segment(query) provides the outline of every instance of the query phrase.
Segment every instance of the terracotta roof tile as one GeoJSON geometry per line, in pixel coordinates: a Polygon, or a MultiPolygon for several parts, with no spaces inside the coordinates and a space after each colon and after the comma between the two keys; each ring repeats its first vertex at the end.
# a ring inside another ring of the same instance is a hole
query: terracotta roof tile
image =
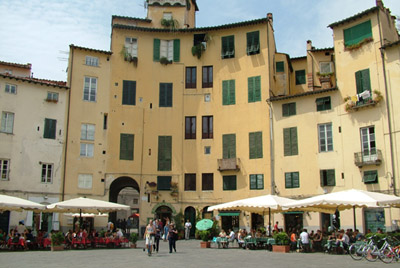
{"type": "Polygon", "coordinates": [[[29,77],[23,77],[7,74],[0,74],[0,77],[4,78],[8,78],[8,79],[20,81],[37,84],[42,85],[57,87],[64,89],[70,89],[67,87],[67,83],[64,81],[57,81],[44,79],[29,77]]]}

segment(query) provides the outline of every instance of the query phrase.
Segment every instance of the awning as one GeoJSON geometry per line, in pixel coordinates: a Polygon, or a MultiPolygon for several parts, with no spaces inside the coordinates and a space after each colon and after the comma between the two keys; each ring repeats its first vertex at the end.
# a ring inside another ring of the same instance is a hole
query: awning
{"type": "Polygon", "coordinates": [[[301,211],[291,211],[287,212],[282,213],[284,214],[302,214],[305,212],[301,211]]]}
{"type": "Polygon", "coordinates": [[[221,212],[220,211],[219,216],[239,216],[240,214],[240,212],[221,212]]]}

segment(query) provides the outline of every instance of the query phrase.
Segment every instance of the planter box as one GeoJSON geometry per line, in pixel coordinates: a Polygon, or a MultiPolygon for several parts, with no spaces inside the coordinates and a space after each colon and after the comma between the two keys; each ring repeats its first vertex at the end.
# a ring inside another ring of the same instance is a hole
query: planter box
{"type": "Polygon", "coordinates": [[[52,244],[51,249],[51,251],[63,251],[64,249],[64,245],[60,245],[54,246],[52,244]]]}
{"type": "Polygon", "coordinates": [[[201,242],[200,243],[201,248],[210,248],[211,242],[208,241],[206,242],[203,241],[201,242]]]}
{"type": "Polygon", "coordinates": [[[290,245],[273,245],[272,250],[273,248],[273,252],[287,253],[290,252],[290,245]]]}

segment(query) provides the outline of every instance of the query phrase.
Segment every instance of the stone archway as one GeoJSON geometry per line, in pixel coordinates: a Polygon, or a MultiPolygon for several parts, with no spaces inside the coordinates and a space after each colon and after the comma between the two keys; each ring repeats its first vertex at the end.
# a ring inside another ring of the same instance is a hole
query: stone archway
{"type": "Polygon", "coordinates": [[[193,207],[189,206],[185,209],[184,214],[184,218],[185,218],[184,222],[186,223],[188,219],[191,223],[192,227],[190,230],[190,237],[194,237],[195,233],[196,215],[196,211],[193,207]]]}
{"type": "MultiPolygon", "coordinates": [[[[130,177],[124,176],[125,177],[120,177],[116,179],[111,183],[109,191],[109,201],[112,202],[118,203],[118,196],[121,191],[125,188],[130,187],[134,189],[138,192],[140,193],[140,188],[138,184],[134,179],[130,177]]],[[[114,223],[116,223],[116,218],[117,214],[115,212],[109,214],[109,219],[114,223]]]]}

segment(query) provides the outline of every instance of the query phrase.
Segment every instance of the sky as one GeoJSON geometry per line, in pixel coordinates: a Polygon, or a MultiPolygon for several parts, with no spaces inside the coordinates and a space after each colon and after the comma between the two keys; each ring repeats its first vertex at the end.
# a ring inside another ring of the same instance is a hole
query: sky
{"type": "MultiPolygon", "coordinates": [[[[144,7],[145,0],[0,0],[0,61],[24,64],[31,63],[34,77],[53,80],[66,81],[67,60],[70,44],[96,49],[105,50],[110,50],[111,16],[116,15],[142,18],[146,17],[147,12],[144,7]]],[[[196,16],[196,27],[214,26],[266,17],[267,13],[273,14],[276,45],[279,52],[287,53],[292,57],[306,56],[306,41],[311,40],[316,48],[333,47],[332,30],[326,27],[332,23],[349,17],[375,6],[375,0],[197,0],[199,11],[196,16]]],[[[400,16],[400,0],[383,0],[386,7],[390,8],[392,15],[400,16]]]]}

